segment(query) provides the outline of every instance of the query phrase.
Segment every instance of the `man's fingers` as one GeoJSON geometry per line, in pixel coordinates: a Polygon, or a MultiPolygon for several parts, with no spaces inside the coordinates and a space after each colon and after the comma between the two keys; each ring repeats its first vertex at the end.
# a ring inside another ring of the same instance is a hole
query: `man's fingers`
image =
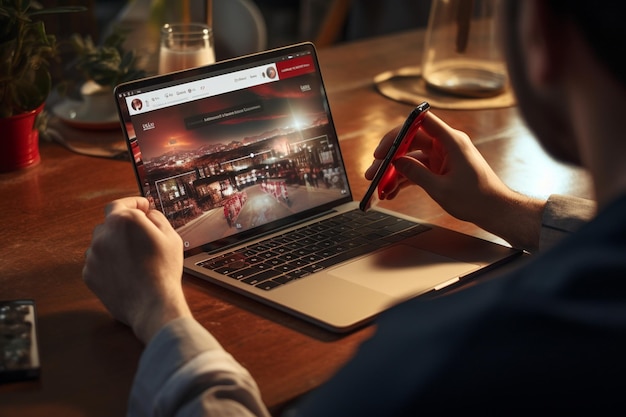
{"type": "Polygon", "coordinates": [[[374,157],[377,159],[383,159],[386,155],[394,140],[397,136],[402,126],[398,126],[386,133],[381,140],[374,152],[374,157]]]}
{"type": "MultiPolygon", "coordinates": [[[[443,121],[431,112],[426,113],[421,126],[412,140],[412,144],[409,148],[410,150],[421,149],[429,149],[432,145],[433,140],[441,143],[445,148],[458,147],[457,138],[458,132],[443,121]]],[[[386,155],[390,147],[401,128],[399,125],[384,135],[374,152],[375,159],[383,159],[386,155]]]]}
{"type": "Polygon", "coordinates": [[[119,199],[112,202],[106,205],[105,210],[105,215],[107,216],[111,214],[120,210],[131,209],[136,209],[141,211],[147,213],[150,208],[149,203],[147,199],[143,197],[133,196],[119,199]]]}
{"type": "Polygon", "coordinates": [[[460,141],[459,140],[462,136],[461,132],[451,127],[446,123],[434,114],[430,112],[428,112],[423,120],[421,127],[425,133],[438,142],[449,152],[459,148],[460,141]]]}
{"type": "Polygon", "coordinates": [[[382,162],[380,159],[375,159],[372,163],[370,167],[366,170],[364,175],[366,179],[371,180],[373,179],[380,166],[382,162]]]}
{"type": "Polygon", "coordinates": [[[412,182],[423,188],[428,189],[432,186],[435,177],[431,171],[420,161],[408,155],[406,155],[397,159],[394,163],[396,170],[399,172],[412,182]]]}
{"type": "Polygon", "coordinates": [[[177,232],[173,228],[163,213],[157,210],[151,209],[146,213],[146,217],[163,233],[167,235],[179,236],[177,232]]]}

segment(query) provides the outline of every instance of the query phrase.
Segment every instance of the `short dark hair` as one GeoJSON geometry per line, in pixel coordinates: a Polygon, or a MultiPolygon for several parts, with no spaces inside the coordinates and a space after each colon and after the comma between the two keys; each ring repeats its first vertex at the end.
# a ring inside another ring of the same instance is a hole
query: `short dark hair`
{"type": "Polygon", "coordinates": [[[568,18],[579,27],[583,35],[596,55],[622,83],[626,86],[626,63],[621,54],[626,48],[626,13],[622,11],[618,2],[593,4],[588,1],[578,0],[546,0],[555,14],[568,18]]]}

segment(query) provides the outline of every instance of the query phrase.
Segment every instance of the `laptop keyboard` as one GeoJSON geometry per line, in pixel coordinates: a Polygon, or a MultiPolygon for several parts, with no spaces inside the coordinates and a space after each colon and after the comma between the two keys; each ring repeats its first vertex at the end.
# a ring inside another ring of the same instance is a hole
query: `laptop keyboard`
{"type": "Polygon", "coordinates": [[[202,262],[197,265],[265,290],[269,290],[315,273],[349,259],[363,255],[429,229],[429,227],[384,213],[375,211],[364,212],[355,210],[284,233],[202,262]]]}

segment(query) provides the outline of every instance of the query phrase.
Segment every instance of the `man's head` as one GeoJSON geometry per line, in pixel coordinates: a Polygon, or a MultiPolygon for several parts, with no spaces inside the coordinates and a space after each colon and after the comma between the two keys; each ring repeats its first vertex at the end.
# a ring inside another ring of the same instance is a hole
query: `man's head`
{"type": "Polygon", "coordinates": [[[626,29],[624,19],[625,15],[618,3],[596,3],[580,0],[545,0],[546,4],[557,17],[568,19],[576,25],[585,40],[591,45],[595,57],[602,62],[613,75],[626,85],[626,61],[621,57],[621,52],[626,50],[626,29]]]}
{"type": "Polygon", "coordinates": [[[516,93],[521,112],[531,128],[547,151],[558,159],[581,165],[581,156],[572,119],[571,105],[572,89],[576,88],[575,76],[587,83],[595,83],[600,74],[581,74],[578,63],[591,61],[626,87],[626,67],[622,62],[615,42],[626,43],[626,37],[617,35],[618,31],[626,32],[617,9],[594,7],[580,0],[505,0],[501,22],[506,57],[513,87],[516,93]]]}

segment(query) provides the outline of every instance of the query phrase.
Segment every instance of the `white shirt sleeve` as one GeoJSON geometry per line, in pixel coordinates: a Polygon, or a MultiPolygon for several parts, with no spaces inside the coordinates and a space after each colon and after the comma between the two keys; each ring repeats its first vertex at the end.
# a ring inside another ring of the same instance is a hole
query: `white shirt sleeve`
{"type": "Polygon", "coordinates": [[[127,416],[269,416],[257,386],[250,374],[231,355],[227,353],[210,333],[192,318],[180,318],[169,323],[150,341],[142,355],[132,387],[127,416]]]}

